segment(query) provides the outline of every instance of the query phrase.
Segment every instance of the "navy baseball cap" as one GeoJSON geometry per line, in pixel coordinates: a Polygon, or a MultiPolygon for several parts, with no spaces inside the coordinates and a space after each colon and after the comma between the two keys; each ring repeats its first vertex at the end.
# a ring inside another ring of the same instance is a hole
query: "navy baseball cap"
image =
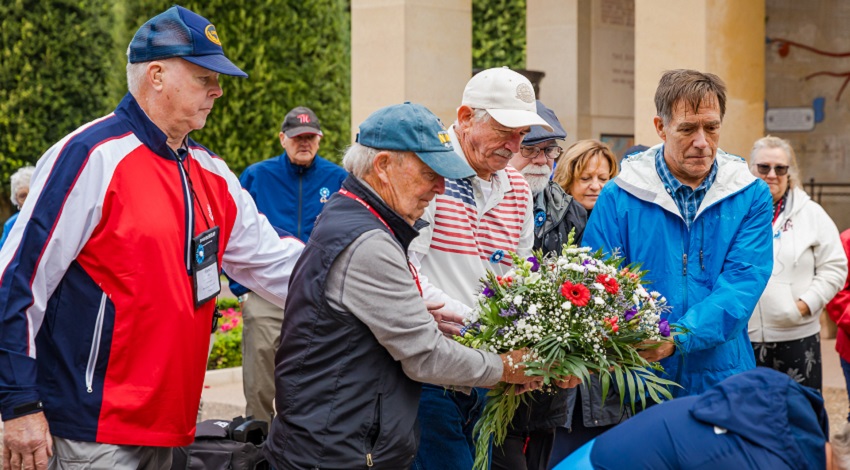
{"type": "Polygon", "coordinates": [[[376,149],[414,152],[424,163],[441,176],[452,179],[466,178],[476,173],[461,156],[454,152],[450,137],[439,118],[422,105],[406,102],[402,104],[390,106],[380,109],[369,116],[360,126],[356,141],[362,145],[376,149]]]}
{"type": "Polygon", "coordinates": [[[212,71],[231,76],[248,77],[246,73],[233,64],[225,55],[215,28],[207,19],[181,6],[173,6],[164,12],[148,20],[135,34],[130,44],[128,57],[130,64],[178,57],[212,71]]]}
{"type": "Polygon", "coordinates": [[[540,100],[536,100],[536,110],[537,114],[547,121],[552,128],[551,132],[540,126],[532,126],[530,131],[523,140],[522,145],[528,146],[532,146],[545,141],[554,140],[564,140],[567,134],[554,112],[543,104],[540,100]]]}

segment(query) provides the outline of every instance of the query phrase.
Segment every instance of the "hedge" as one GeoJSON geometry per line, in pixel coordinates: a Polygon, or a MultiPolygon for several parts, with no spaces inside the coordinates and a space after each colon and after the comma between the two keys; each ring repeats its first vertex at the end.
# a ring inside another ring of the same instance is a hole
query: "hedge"
{"type": "MultiPolygon", "coordinates": [[[[224,93],[217,101],[204,129],[192,133],[193,138],[220,155],[238,175],[249,164],[283,153],[277,136],[286,111],[303,104],[314,110],[321,121],[324,134],[320,152],[324,158],[340,161],[342,151],[350,142],[350,87],[349,16],[346,0],[261,0],[250,2],[227,0],[186,0],[181,5],[199,13],[214,23],[225,52],[232,61],[248,73],[249,78],[223,77],[221,81],[224,93]]],[[[125,6],[120,43],[125,50],[135,31],[149,18],[171,6],[174,0],[142,0],[125,6]]]]}
{"type": "Polygon", "coordinates": [[[507,66],[513,69],[524,69],[526,65],[526,0],[473,0],[473,29],[472,42],[473,68],[480,69],[503,66],[507,66]]]}
{"type": "Polygon", "coordinates": [[[0,214],[8,215],[11,210],[9,199],[9,176],[21,166],[35,163],[46,150],[65,135],[85,123],[109,112],[113,107],[110,91],[118,66],[113,55],[114,41],[110,34],[111,2],[107,0],[67,0],[33,1],[14,0],[0,3],[0,189],[0,214]]]}

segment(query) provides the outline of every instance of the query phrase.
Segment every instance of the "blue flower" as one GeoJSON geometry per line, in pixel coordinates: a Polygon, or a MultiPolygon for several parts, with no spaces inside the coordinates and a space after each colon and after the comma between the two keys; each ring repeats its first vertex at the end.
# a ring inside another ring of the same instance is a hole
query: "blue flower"
{"type": "Polygon", "coordinates": [[[532,264],[532,266],[530,270],[532,272],[538,272],[540,265],[536,257],[535,256],[531,256],[526,259],[532,264]]]}
{"type": "Polygon", "coordinates": [[[499,316],[502,317],[507,318],[512,317],[516,317],[519,313],[514,305],[510,305],[510,306],[507,310],[503,309],[500,309],[500,311],[499,316]]]}
{"type": "Polygon", "coordinates": [[[538,227],[542,226],[545,222],[547,217],[545,211],[543,210],[538,210],[535,214],[535,226],[538,227]]]}
{"type": "Polygon", "coordinates": [[[503,250],[496,250],[495,253],[494,251],[489,259],[489,263],[497,264],[503,259],[504,255],[504,254],[503,250]]]}
{"type": "Polygon", "coordinates": [[[624,315],[624,321],[628,321],[632,320],[637,313],[637,309],[634,307],[632,307],[626,311],[624,315]]]}

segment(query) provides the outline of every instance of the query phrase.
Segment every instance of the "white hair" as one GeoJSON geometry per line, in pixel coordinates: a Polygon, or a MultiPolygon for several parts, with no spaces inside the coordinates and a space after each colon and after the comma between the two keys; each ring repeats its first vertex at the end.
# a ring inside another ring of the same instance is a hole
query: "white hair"
{"type": "Polygon", "coordinates": [[[346,149],[342,160],[343,168],[354,176],[362,178],[370,172],[372,167],[373,162],[380,150],[365,146],[358,143],[354,143],[346,149]]]}
{"type": "Polygon", "coordinates": [[[789,141],[775,136],[769,135],[756,140],[750,153],[751,167],[758,165],[754,158],[758,152],[764,149],[769,149],[776,148],[781,149],[787,158],[789,168],[788,175],[789,187],[793,188],[797,187],[801,187],[801,183],[799,175],[799,171],[794,150],[789,141]]]}
{"type": "Polygon", "coordinates": [[[477,109],[473,109],[473,121],[477,123],[483,123],[487,122],[491,119],[491,115],[486,111],[488,110],[480,108],[475,108],[477,109]]]}
{"type": "Polygon", "coordinates": [[[389,152],[397,161],[401,161],[407,155],[415,155],[411,152],[407,152],[377,149],[357,143],[354,143],[347,148],[343,156],[342,163],[344,169],[354,176],[362,178],[371,172],[373,163],[378,154],[382,152],[389,152]]]}
{"type": "Polygon", "coordinates": [[[11,192],[10,199],[13,205],[20,208],[17,201],[16,196],[18,190],[24,187],[29,187],[32,175],[36,169],[32,166],[26,166],[18,169],[15,173],[11,175],[10,180],[11,192]]]}

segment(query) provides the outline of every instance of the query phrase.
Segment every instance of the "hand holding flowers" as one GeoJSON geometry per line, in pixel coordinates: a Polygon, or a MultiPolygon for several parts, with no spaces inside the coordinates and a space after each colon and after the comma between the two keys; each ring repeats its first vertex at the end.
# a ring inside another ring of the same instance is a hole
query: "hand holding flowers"
{"type": "MultiPolygon", "coordinates": [[[[590,373],[599,374],[604,396],[614,381],[621,394],[621,404],[628,397],[630,403],[645,402],[647,396],[657,402],[672,397],[667,388],[676,384],[653,373],[664,369],[655,361],[672,352],[671,325],[661,318],[669,309],[660,293],[647,291],[640,281],[644,274],[635,266],[620,267],[622,260],[616,253],[605,259],[601,252],[590,253],[590,249],[574,246],[571,239],[559,256],[538,254],[525,259],[512,252],[513,269],[501,277],[488,272],[478,298],[479,302],[457,340],[465,345],[498,353],[526,348],[522,360],[527,375],[542,378],[543,385],[574,386],[589,379],[590,373]]],[[[497,445],[504,441],[508,426],[522,397],[516,395],[516,386],[503,383],[493,389],[475,431],[477,442],[475,469],[487,468],[489,442],[492,435],[497,445]]]]}

